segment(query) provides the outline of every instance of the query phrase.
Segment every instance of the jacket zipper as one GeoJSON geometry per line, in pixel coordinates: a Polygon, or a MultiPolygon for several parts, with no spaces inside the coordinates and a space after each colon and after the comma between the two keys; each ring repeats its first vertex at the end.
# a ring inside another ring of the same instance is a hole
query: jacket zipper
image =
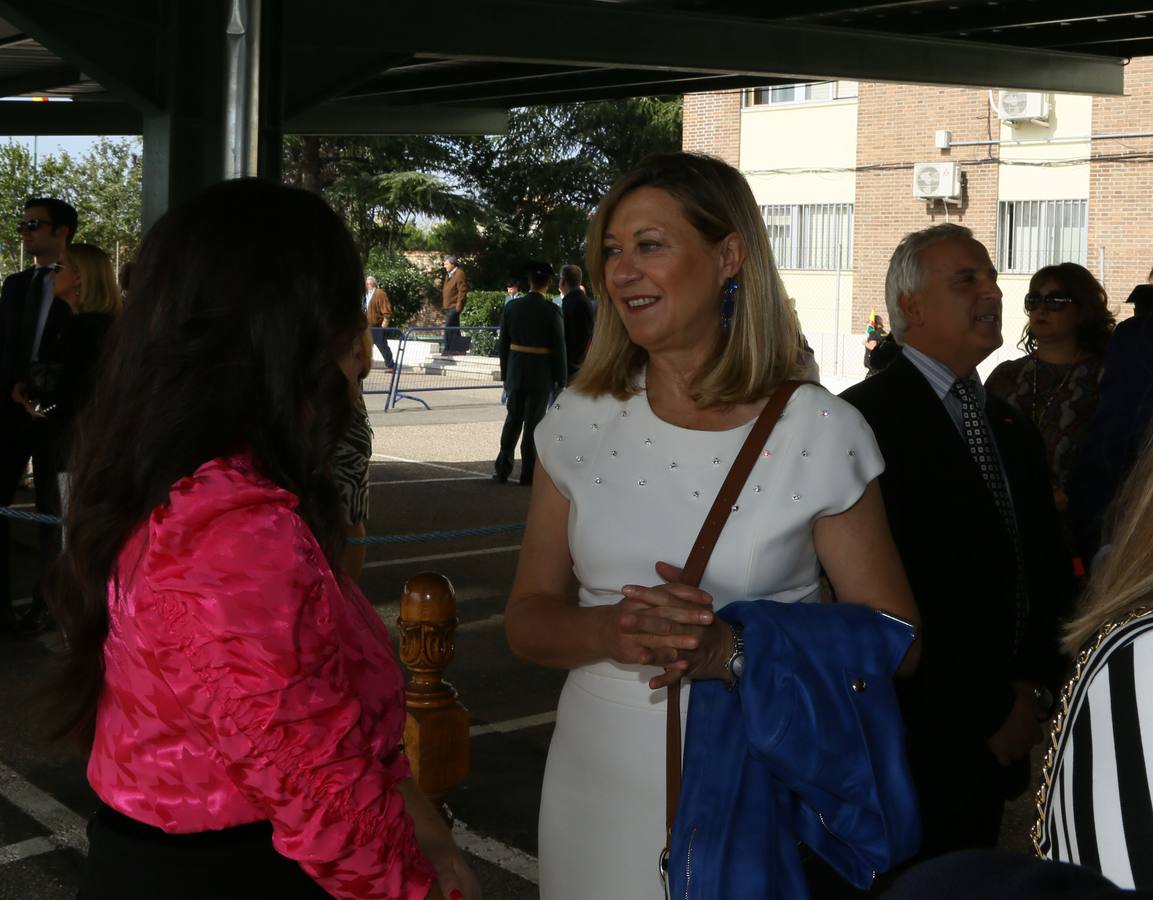
{"type": "MultiPolygon", "coordinates": [[[[850,847],[851,845],[840,836],[838,835],[829,828],[822,813],[818,811],[817,813],[819,821],[828,834],[836,840],[845,846],[850,847]]],[[[876,880],[876,872],[871,870],[871,880],[876,880]]]]}
{"type": "Polygon", "coordinates": [[[692,862],[693,844],[698,829],[694,827],[690,835],[686,853],[686,868],[685,872],[686,876],[684,896],[684,900],[689,900],[691,879],[692,875],[692,862]]]}

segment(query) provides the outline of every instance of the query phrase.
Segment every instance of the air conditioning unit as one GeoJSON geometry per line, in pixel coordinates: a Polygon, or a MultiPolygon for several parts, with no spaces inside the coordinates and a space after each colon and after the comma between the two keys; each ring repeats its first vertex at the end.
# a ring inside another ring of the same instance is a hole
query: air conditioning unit
{"type": "Polygon", "coordinates": [[[961,200],[961,176],[959,163],[954,162],[915,163],[913,171],[913,197],[920,199],[938,199],[961,200]]]}
{"type": "Polygon", "coordinates": [[[1022,91],[1003,90],[998,92],[997,112],[1001,121],[1009,123],[1024,122],[1048,122],[1050,105],[1048,94],[1022,91]]]}

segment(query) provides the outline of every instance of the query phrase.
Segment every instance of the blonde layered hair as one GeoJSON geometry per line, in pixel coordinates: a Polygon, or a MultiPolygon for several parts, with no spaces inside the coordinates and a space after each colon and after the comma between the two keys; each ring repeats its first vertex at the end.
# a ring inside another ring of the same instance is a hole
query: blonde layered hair
{"type": "Polygon", "coordinates": [[[80,290],[77,313],[102,313],[116,316],[121,311],[122,298],[110,258],[104,251],[95,245],[84,243],[73,243],[66,250],[66,256],[76,271],[80,284],[80,290]]]}
{"type": "MultiPolygon", "coordinates": [[[[738,171],[717,158],[688,153],[654,155],[617,180],[598,205],[587,231],[586,262],[595,295],[606,300],[596,320],[590,348],[573,388],[594,397],[607,393],[623,400],[639,391],[639,376],[647,362],[648,352],[630,341],[624,323],[611,305],[605,277],[604,234],[609,220],[622,199],[637,188],[648,187],[663,190],[680,202],[686,219],[711,246],[734,232],[743,240],[747,257],[735,277],[739,286],[734,301],[734,313],[729,335],[722,337],[712,361],[696,373],[690,386],[691,399],[701,408],[753,402],[766,396],[782,381],[802,374],[800,331],[776,267],[763,219],[747,182],[738,171]]],[[[717,296],[717,317],[721,315],[721,297],[717,296]]]]}
{"type": "Polygon", "coordinates": [[[1110,550],[1096,565],[1078,613],[1065,629],[1064,649],[1074,655],[1106,624],[1119,618],[1132,609],[1153,605],[1153,447],[1147,434],[1144,448],[1110,508],[1110,550]]]}

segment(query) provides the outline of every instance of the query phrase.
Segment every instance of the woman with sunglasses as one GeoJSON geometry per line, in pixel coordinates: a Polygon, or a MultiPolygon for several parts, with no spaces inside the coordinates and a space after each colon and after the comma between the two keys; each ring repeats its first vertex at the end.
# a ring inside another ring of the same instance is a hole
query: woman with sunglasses
{"type": "Polygon", "coordinates": [[[1106,290],[1085,267],[1068,262],[1044,267],[1032,275],[1024,307],[1029,317],[1019,345],[1028,355],[999,365],[986,381],[986,389],[1032,419],[1044,441],[1057,506],[1069,538],[1068,503],[1065,488],[1080,442],[1096,407],[1105,346],[1114,327],[1114,315],[1108,310],[1106,290]]]}

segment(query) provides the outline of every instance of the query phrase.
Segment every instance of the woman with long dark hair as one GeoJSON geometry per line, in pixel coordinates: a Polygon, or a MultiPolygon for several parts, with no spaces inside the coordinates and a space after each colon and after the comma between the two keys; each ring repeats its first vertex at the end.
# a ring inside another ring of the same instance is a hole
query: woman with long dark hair
{"type": "Polygon", "coordinates": [[[998,365],[986,381],[986,389],[1032,419],[1042,437],[1048,459],[1056,504],[1068,532],[1066,486],[1076,453],[1098,401],[1104,351],[1114,325],[1106,291],[1089,270],[1075,263],[1069,262],[1042,267],[1032,276],[1024,304],[1028,319],[1019,345],[1027,356],[998,365]]]}
{"type": "Polygon", "coordinates": [[[68,646],[57,700],[61,730],[91,747],[88,779],[102,802],[89,825],[90,851],[81,898],[476,897],[480,893],[443,823],[413,783],[400,745],[404,719],[402,680],[380,618],[339,567],[344,528],[330,462],[352,412],[363,318],[360,261],[340,219],[314,194],[247,179],[215,185],[161,219],[145,239],[133,279],[133,300],[109,336],[102,373],[77,424],[67,545],[49,599],[68,646]]]}

